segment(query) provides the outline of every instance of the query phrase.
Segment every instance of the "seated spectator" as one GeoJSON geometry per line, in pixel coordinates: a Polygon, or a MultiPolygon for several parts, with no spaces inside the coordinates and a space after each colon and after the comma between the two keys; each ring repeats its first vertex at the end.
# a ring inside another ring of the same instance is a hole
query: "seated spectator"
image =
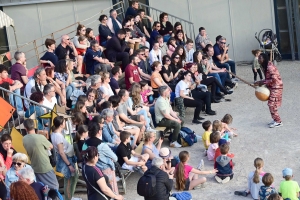
{"type": "Polygon", "coordinates": [[[141,17],[140,13],[141,11],[139,10],[137,15],[135,17],[134,22],[135,20],[135,25],[139,28],[142,33],[145,34],[146,37],[149,38],[150,38],[150,35],[144,23],[143,24],[143,19],[141,17]]]}
{"type": "Polygon", "coordinates": [[[100,88],[100,90],[103,92],[103,96],[106,100],[107,99],[111,96],[114,95],[114,94],[111,87],[110,86],[109,81],[110,83],[110,73],[106,72],[103,73],[102,71],[100,75],[101,75],[102,84],[100,88]]]}
{"type": "Polygon", "coordinates": [[[95,96],[96,100],[97,106],[100,106],[103,102],[107,101],[108,97],[104,98],[104,94],[103,93],[100,89],[101,85],[102,85],[101,76],[99,75],[94,75],[90,77],[91,83],[90,88],[89,86],[88,90],[93,89],[95,89],[97,91],[97,95],[95,96]]]}
{"type": "Polygon", "coordinates": [[[27,133],[28,134],[24,136],[22,141],[25,149],[30,159],[37,181],[41,182],[46,185],[50,188],[57,190],[59,189],[59,185],[54,171],[49,159],[49,150],[53,148],[53,145],[49,142],[47,138],[41,135],[37,134],[36,135],[34,121],[31,119],[26,119],[24,122],[24,126],[27,133]]]}
{"type": "Polygon", "coordinates": [[[262,178],[265,174],[264,170],[263,172],[264,163],[263,159],[259,158],[254,159],[254,163],[255,171],[253,171],[249,173],[247,178],[248,182],[248,187],[246,191],[246,196],[250,193],[253,199],[258,199],[259,197],[259,190],[262,185],[263,187],[262,178]]]}
{"type": "MultiPolygon", "coordinates": [[[[86,34],[85,35],[87,39],[89,42],[90,43],[94,40],[96,40],[96,36],[95,36],[92,28],[87,28],[86,30],[86,34]]],[[[103,51],[103,49],[100,50],[103,51]]]]}
{"type": "Polygon", "coordinates": [[[77,130],[75,138],[76,144],[77,142],[78,149],[80,153],[82,152],[82,148],[85,142],[88,138],[88,126],[86,125],[80,125],[77,130]]]}
{"type": "Polygon", "coordinates": [[[122,76],[122,69],[118,66],[116,66],[111,70],[112,76],[110,79],[110,80],[109,84],[114,94],[114,95],[118,94],[119,90],[120,92],[120,87],[118,82],[120,77],[122,76]]]}
{"type": "Polygon", "coordinates": [[[160,95],[155,104],[155,116],[156,122],[158,126],[165,127],[168,129],[173,129],[172,138],[170,145],[170,147],[175,147],[177,148],[182,146],[177,142],[177,141],[180,130],[184,122],[183,121],[178,115],[177,117],[177,113],[173,111],[171,106],[169,102],[170,91],[168,87],[166,86],[162,86],[160,87],[159,87],[158,91],[160,95]]]}
{"type": "Polygon", "coordinates": [[[178,45],[175,50],[175,51],[180,57],[179,63],[180,62],[181,62],[183,67],[185,67],[186,61],[187,56],[185,51],[184,46],[178,45]]]}
{"type": "MultiPolygon", "coordinates": [[[[74,62],[71,60],[60,60],[55,68],[55,78],[59,80],[65,84],[66,90],[66,100],[70,100],[70,98],[73,92],[76,88],[74,84],[72,84],[71,76],[70,75],[70,71],[68,68],[69,65],[74,65],[74,62]]],[[[27,90],[26,91],[27,93],[27,90]]]]}
{"type": "Polygon", "coordinates": [[[162,63],[162,53],[159,47],[159,43],[156,41],[153,42],[153,47],[151,51],[150,50],[149,58],[149,62],[151,66],[155,61],[160,61],[158,62],[162,63]]]}
{"type": "Polygon", "coordinates": [[[11,187],[10,187],[12,183],[17,181],[19,180],[19,176],[17,175],[22,168],[29,168],[32,170],[31,166],[27,164],[28,162],[28,158],[25,154],[21,153],[17,153],[13,155],[12,159],[12,163],[11,167],[8,168],[5,179],[5,184],[7,188],[7,198],[10,198],[10,195],[9,195],[11,187]]]}
{"type": "Polygon", "coordinates": [[[165,55],[167,55],[168,48],[166,42],[164,42],[163,37],[160,35],[159,34],[156,38],[156,40],[159,44],[159,48],[161,51],[162,57],[165,55]]]}
{"type": "Polygon", "coordinates": [[[48,66],[55,67],[56,64],[57,66],[58,58],[54,52],[55,50],[56,45],[55,47],[55,45],[56,41],[52,39],[48,39],[48,37],[45,41],[45,45],[47,49],[46,53],[40,58],[40,64],[41,62],[44,66],[48,66]]]}
{"type": "MultiPolygon", "coordinates": [[[[56,80],[54,69],[54,67],[48,66],[45,67],[46,77],[46,83],[44,84],[49,84],[54,86],[54,91],[59,97],[61,107],[66,105],[66,95],[65,84],[61,81],[57,79],[56,80]]],[[[55,94],[54,95],[55,97],[55,94]]],[[[57,101],[56,102],[57,104],[57,101]]]]}
{"type": "Polygon", "coordinates": [[[86,73],[91,75],[98,74],[102,71],[105,72],[110,72],[112,67],[114,67],[114,64],[107,59],[101,57],[103,52],[100,51],[100,47],[98,41],[92,41],[91,44],[91,48],[88,49],[85,56],[86,72],[86,73]]]}
{"type": "Polygon", "coordinates": [[[107,25],[112,33],[112,34],[116,35],[121,28],[122,30],[122,24],[119,18],[118,17],[117,11],[115,9],[111,9],[110,12],[110,16],[107,21],[107,25]]]}
{"type": "Polygon", "coordinates": [[[184,37],[184,32],[182,30],[178,30],[178,32],[177,30],[174,37],[176,41],[176,45],[178,46],[182,46],[182,47],[184,46],[186,41],[184,37]]]}
{"type": "Polygon", "coordinates": [[[278,193],[275,193],[271,194],[267,200],[283,200],[283,199],[278,193]]]}
{"type": "MultiPolygon", "coordinates": [[[[41,68],[36,69],[36,70],[33,76],[28,82],[25,87],[24,92],[24,97],[28,98],[29,99],[32,93],[37,91],[39,92],[43,92],[44,88],[44,86],[42,83],[46,82],[46,78],[47,78],[45,71],[45,69],[40,67],[41,68]]],[[[24,103],[25,106],[28,110],[29,108],[29,102],[25,100],[24,103]]],[[[64,60],[63,62],[65,62],[64,60]]]]}
{"type": "Polygon", "coordinates": [[[51,140],[55,151],[57,152],[56,157],[56,171],[62,173],[64,176],[64,193],[65,199],[71,199],[73,196],[75,191],[75,187],[71,187],[71,185],[76,186],[78,178],[78,174],[76,170],[76,158],[74,158],[75,153],[72,144],[71,144],[66,140],[64,136],[65,122],[64,117],[60,116],[58,116],[54,118],[51,136],[51,140]]]}
{"type": "Polygon", "coordinates": [[[10,190],[11,189],[10,193],[11,199],[18,200],[28,200],[26,199],[35,200],[39,200],[39,199],[35,192],[33,188],[23,181],[17,181],[13,183],[12,182],[10,190]]]}
{"type": "Polygon", "coordinates": [[[122,29],[120,29],[116,36],[113,36],[107,43],[107,48],[106,50],[107,54],[107,58],[108,58],[110,62],[122,61],[122,70],[126,69],[125,68],[129,63],[129,54],[133,54],[133,50],[126,47],[125,38],[126,32],[122,29]]]}
{"type": "MultiPolygon", "coordinates": [[[[86,119],[84,123],[86,126],[88,123],[90,118],[92,118],[87,111],[86,107],[86,103],[83,101],[77,101],[73,110],[72,109],[72,113],[81,113],[81,116],[82,114],[85,118],[86,119]]],[[[82,124],[77,124],[80,125],[82,124]]]]}
{"type": "Polygon", "coordinates": [[[100,114],[96,111],[97,109],[96,99],[97,91],[94,89],[89,89],[86,94],[87,98],[87,101],[85,103],[87,111],[91,116],[99,115],[100,114]]]}
{"type": "Polygon", "coordinates": [[[141,76],[142,80],[149,81],[151,77],[152,71],[150,66],[148,57],[149,55],[149,48],[147,47],[142,47],[142,48],[135,51],[135,52],[138,56],[140,60],[140,62],[138,64],[138,69],[141,76]]]}
{"type": "MultiPolygon", "coordinates": [[[[46,110],[40,106],[34,104],[30,105],[30,106],[28,110],[26,110],[25,117],[28,118],[33,114],[35,113],[35,118],[36,118],[38,123],[36,128],[37,128],[39,134],[43,134],[44,135],[48,138],[48,134],[46,133],[49,131],[44,131],[50,124],[49,125],[49,120],[47,119],[40,118],[40,116],[44,115],[46,112],[46,110]]],[[[43,93],[39,92],[35,92],[30,96],[30,100],[31,100],[38,103],[38,104],[43,105],[44,98],[43,93]]]]}
{"type": "MultiPolygon", "coordinates": [[[[217,67],[222,68],[226,68],[226,70],[230,71],[234,74],[236,74],[235,62],[229,58],[228,51],[229,48],[227,44],[226,46],[226,38],[224,37],[217,37],[216,43],[213,47],[214,51],[213,60],[217,67]]],[[[235,81],[237,80],[233,75],[233,80],[235,81]]]]}
{"type": "Polygon", "coordinates": [[[204,27],[200,27],[199,29],[199,33],[195,39],[196,49],[198,51],[199,51],[205,48],[207,44],[211,44],[212,46],[212,41],[211,43],[210,39],[206,33],[206,31],[204,27]]]}
{"type": "MultiPolygon", "coordinates": [[[[86,80],[86,77],[82,74],[77,74],[79,73],[75,74],[73,73],[74,69],[74,64],[73,60],[68,60],[67,63],[67,68],[69,73],[70,79],[70,86],[71,84],[74,88],[75,91],[76,88],[79,89],[86,87],[86,84],[84,80],[86,80]]],[[[80,37],[82,37],[81,35],[80,37]]]]}
{"type": "Polygon", "coordinates": [[[101,44],[100,42],[101,46],[107,47],[105,46],[107,46],[107,42],[113,37],[113,34],[107,24],[108,18],[106,15],[101,15],[99,18],[100,24],[98,28],[100,39],[101,37],[101,44]]]}
{"type": "MultiPolygon", "coordinates": [[[[0,168],[1,166],[0,175],[0,180],[4,180],[5,178],[5,177],[7,170],[5,165],[4,160],[1,156],[0,158],[0,168]]],[[[5,185],[3,181],[1,181],[0,184],[0,198],[2,199],[6,199],[7,195],[7,190],[5,185]]]]}
{"type": "Polygon", "coordinates": [[[125,69],[125,77],[126,89],[129,89],[134,82],[140,82],[141,80],[140,74],[138,68],[138,64],[140,61],[140,60],[136,54],[135,54],[130,57],[130,63],[125,69]]]}
{"type": "Polygon", "coordinates": [[[202,135],[202,140],[205,150],[205,154],[207,157],[207,151],[210,144],[210,136],[212,132],[212,125],[211,121],[207,120],[208,121],[204,121],[202,124],[203,129],[205,130],[203,134],[202,135]]]}
{"type": "Polygon", "coordinates": [[[131,6],[128,7],[125,14],[125,18],[128,16],[136,16],[137,14],[137,13],[139,6],[139,2],[137,1],[131,1],[131,6]]]}
{"type": "Polygon", "coordinates": [[[218,183],[222,183],[223,184],[229,182],[233,177],[233,165],[232,158],[230,158],[227,154],[229,151],[229,144],[226,143],[221,145],[220,148],[221,155],[220,156],[216,158],[216,163],[215,161],[214,167],[217,171],[215,178],[218,183]]]}
{"type": "Polygon", "coordinates": [[[97,148],[98,150],[99,155],[99,159],[96,165],[99,169],[103,171],[106,175],[108,175],[110,185],[111,185],[113,191],[117,194],[118,194],[118,190],[115,172],[115,167],[114,162],[117,162],[117,157],[115,153],[110,148],[107,143],[103,142],[101,138],[103,137],[103,126],[104,128],[103,118],[100,116],[95,116],[89,126],[89,140],[88,138],[83,146],[83,150],[85,150],[89,147],[92,146],[97,148]]]}
{"type": "Polygon", "coordinates": [[[153,44],[157,36],[160,35],[158,31],[160,30],[161,26],[160,22],[156,21],[154,23],[153,22],[152,31],[150,35],[150,41],[149,39],[150,43],[150,49],[152,49],[153,44]]]}
{"type": "Polygon", "coordinates": [[[174,53],[177,46],[176,41],[176,39],[172,37],[168,40],[167,44],[168,50],[167,49],[167,54],[171,57],[173,53],[174,53]]]}
{"type": "Polygon", "coordinates": [[[136,40],[137,43],[138,41],[140,45],[145,46],[149,48],[150,46],[148,42],[147,42],[144,34],[135,24],[134,20],[134,16],[130,16],[130,15],[126,17],[123,22],[124,26],[124,28],[128,28],[132,31],[131,32],[132,39],[136,40]]]}
{"type": "Polygon", "coordinates": [[[7,170],[10,169],[10,168],[12,164],[12,156],[17,153],[12,146],[12,139],[10,135],[11,134],[3,134],[1,137],[0,154],[0,160],[1,158],[4,162],[4,166],[5,165],[7,170]]]}
{"type": "Polygon", "coordinates": [[[130,21],[124,24],[125,21],[123,22],[124,26],[124,30],[126,33],[125,42],[128,48],[133,49],[131,50],[135,50],[139,49],[141,40],[138,38],[134,38],[132,37],[132,33],[131,29],[127,28],[128,27],[129,27],[131,22],[130,21]]]}
{"type": "Polygon", "coordinates": [[[127,90],[121,89],[118,94],[118,95],[120,98],[120,102],[118,107],[117,110],[120,119],[125,122],[126,126],[128,125],[131,126],[135,126],[139,127],[140,131],[139,135],[138,136],[134,138],[133,145],[133,147],[136,143],[136,141],[140,141],[144,133],[145,129],[145,123],[146,119],[145,119],[144,115],[131,115],[129,118],[128,111],[129,108],[128,108],[126,103],[129,97],[129,94],[127,90]]]}
{"type": "Polygon", "coordinates": [[[57,104],[57,100],[55,96],[55,90],[53,85],[49,84],[45,85],[43,92],[44,96],[44,98],[42,104],[47,107],[51,110],[53,109],[55,104],[57,104]]]}
{"type": "Polygon", "coordinates": [[[168,22],[168,14],[164,12],[162,13],[161,13],[159,17],[161,26],[161,29],[159,31],[160,35],[164,36],[163,37],[163,42],[167,42],[170,38],[173,30],[173,26],[169,20],[168,22]]]}
{"type": "MultiPolygon", "coordinates": [[[[154,92],[154,96],[156,99],[159,95],[158,92],[158,88],[162,86],[167,86],[168,88],[168,86],[164,81],[160,73],[161,69],[162,69],[162,65],[159,61],[155,61],[152,65],[151,67],[153,71],[152,75],[151,76],[151,86],[154,92]]],[[[171,88],[168,89],[171,90],[171,88]]]]}
{"type": "Polygon", "coordinates": [[[184,32],[182,25],[180,22],[176,22],[173,27],[174,27],[172,35],[172,37],[176,37],[175,36],[177,32],[177,31],[181,30],[183,32],[184,42],[188,39],[188,38],[184,32]]]}
{"type": "Polygon", "coordinates": [[[28,82],[29,81],[27,76],[28,70],[26,67],[26,58],[24,53],[20,51],[16,51],[14,55],[14,60],[15,58],[16,62],[15,64],[11,66],[11,79],[19,81],[23,84],[23,87],[21,88],[21,92],[23,92],[25,87],[25,86],[28,82]]]}
{"type": "Polygon", "coordinates": [[[181,191],[186,190],[191,190],[197,188],[199,188],[199,185],[205,183],[207,178],[203,177],[199,178],[198,175],[203,174],[201,175],[208,174],[213,174],[217,172],[219,170],[214,169],[210,171],[201,171],[198,169],[196,169],[189,165],[188,162],[190,158],[189,152],[185,151],[180,151],[179,156],[180,161],[175,170],[176,186],[175,186],[177,190],[181,191]]]}
{"type": "MultiPolygon", "coordinates": [[[[105,172],[103,173],[101,169],[99,169],[98,165],[100,160],[98,159],[102,159],[99,154],[99,148],[98,150],[96,146],[91,146],[86,149],[86,150],[82,152],[83,157],[86,162],[83,167],[82,170],[82,175],[87,185],[88,191],[88,200],[103,199],[106,197],[112,198],[118,200],[124,200],[123,196],[116,194],[115,195],[115,191],[111,189],[111,187],[108,175],[107,176],[105,172]]],[[[101,146],[101,142],[97,142],[100,144],[101,146]]]]}
{"type": "Polygon", "coordinates": [[[173,78],[174,78],[176,82],[178,80],[180,76],[179,75],[186,70],[184,69],[181,60],[180,62],[181,58],[180,55],[176,52],[174,52],[171,57],[171,62],[170,66],[173,74],[173,78]]]}
{"type": "Polygon", "coordinates": [[[67,35],[63,35],[61,39],[61,43],[56,47],[55,52],[55,53],[58,58],[58,60],[73,59],[75,59],[78,55],[74,45],[70,40],[70,37],[67,35]]]}
{"type": "Polygon", "coordinates": [[[43,188],[44,186],[39,182],[35,182],[35,177],[33,169],[29,168],[23,168],[18,172],[19,180],[22,181],[23,181],[32,187],[33,190],[34,188],[35,193],[38,197],[39,200],[44,200],[43,188]]]}
{"type": "Polygon", "coordinates": [[[175,97],[175,102],[177,106],[179,111],[179,115],[183,118],[185,117],[184,111],[185,112],[184,106],[185,107],[193,107],[195,108],[194,112],[194,116],[192,122],[194,124],[199,124],[202,122],[198,121],[200,118],[200,114],[203,104],[202,106],[202,101],[196,100],[192,97],[191,96],[191,90],[195,89],[196,85],[191,82],[192,76],[191,78],[192,74],[190,71],[187,71],[183,73],[183,75],[181,79],[176,86],[175,91],[176,99],[175,97]]]}
{"type": "Polygon", "coordinates": [[[20,90],[23,86],[23,84],[19,81],[8,78],[8,71],[7,67],[1,64],[0,65],[0,84],[4,83],[5,82],[9,83],[9,90],[13,92],[9,94],[9,98],[10,104],[16,108],[18,115],[23,116],[24,116],[23,106],[22,99],[18,96],[17,95],[19,95],[21,96],[21,92],[20,90]],[[15,95],[13,94],[18,94],[16,95],[15,95]]]}
{"type": "MultiPolygon", "coordinates": [[[[221,156],[222,155],[221,152],[220,147],[221,145],[226,144],[230,145],[229,144],[231,143],[228,143],[226,139],[220,139],[218,143],[218,145],[219,147],[216,149],[214,158],[214,162],[216,162],[217,157],[221,156]]],[[[227,153],[227,156],[231,158],[235,157],[233,156],[235,155],[231,153],[227,153]]]]}
{"type": "Polygon", "coordinates": [[[193,55],[195,51],[193,48],[194,44],[193,45],[193,40],[189,39],[187,39],[186,44],[184,47],[185,52],[186,56],[186,63],[191,63],[195,62],[193,60],[193,55]]]}
{"type": "Polygon", "coordinates": [[[278,193],[284,198],[282,199],[299,199],[299,191],[300,191],[298,182],[292,180],[294,176],[293,177],[293,172],[291,168],[285,168],[282,172],[283,178],[286,180],[281,181],[278,193]]]}
{"type": "Polygon", "coordinates": [[[271,173],[267,173],[263,176],[262,181],[264,184],[265,185],[261,186],[259,193],[259,199],[264,200],[268,200],[269,196],[272,194],[277,194],[277,191],[276,190],[272,185],[274,181],[274,179],[271,173]]]}
{"type": "Polygon", "coordinates": [[[176,84],[177,84],[175,80],[174,81],[174,77],[171,66],[171,57],[167,55],[165,55],[162,60],[163,65],[161,70],[160,73],[164,82],[170,87],[172,91],[175,91],[176,84]]]}
{"type": "Polygon", "coordinates": [[[148,154],[144,154],[140,155],[135,152],[132,148],[130,144],[130,133],[126,131],[122,131],[120,134],[120,138],[121,142],[118,146],[116,152],[118,159],[118,161],[120,165],[123,169],[127,169],[131,171],[134,171],[134,168],[139,168],[144,172],[147,170],[146,163],[149,158],[149,156],[148,154]]]}
{"type": "Polygon", "coordinates": [[[170,148],[164,147],[160,149],[159,153],[159,157],[163,159],[163,165],[162,170],[168,173],[174,173],[175,168],[176,166],[180,161],[177,155],[176,158],[172,156],[170,148]]]}
{"type": "Polygon", "coordinates": [[[138,84],[140,84],[141,88],[142,104],[150,107],[150,106],[154,105],[153,92],[151,87],[149,87],[148,83],[146,81],[142,81],[138,84]]]}
{"type": "Polygon", "coordinates": [[[83,55],[85,51],[86,53],[87,48],[90,47],[90,43],[89,42],[85,37],[86,32],[86,28],[84,25],[80,24],[79,24],[77,28],[76,34],[73,38],[73,43],[76,48],[78,54],[77,59],[77,71],[80,75],[82,73],[83,55]],[[80,42],[79,39],[82,41],[85,40],[84,42],[80,42]]]}
{"type": "Polygon", "coordinates": [[[150,174],[155,174],[156,179],[156,183],[155,190],[156,191],[155,195],[150,198],[143,198],[146,200],[160,199],[161,200],[167,200],[171,199],[170,196],[170,191],[172,190],[173,182],[173,178],[174,174],[172,173],[166,173],[163,169],[163,159],[158,157],[157,157],[153,159],[151,163],[151,167],[148,171],[152,173],[150,174]]]}
{"type": "Polygon", "coordinates": [[[142,154],[143,154],[147,153],[149,156],[149,158],[146,164],[147,168],[150,169],[151,167],[151,163],[154,158],[159,157],[159,152],[161,148],[162,143],[164,138],[159,138],[158,141],[157,146],[156,146],[153,144],[156,139],[156,132],[146,132],[144,138],[144,144],[142,150],[142,154]]]}
{"type": "Polygon", "coordinates": [[[116,131],[113,126],[112,122],[114,113],[112,109],[108,108],[103,110],[102,109],[101,116],[104,120],[104,124],[102,132],[102,138],[103,142],[107,143],[112,149],[114,151],[115,151],[117,146],[120,144],[120,140],[119,135],[120,137],[120,132],[116,131]]]}

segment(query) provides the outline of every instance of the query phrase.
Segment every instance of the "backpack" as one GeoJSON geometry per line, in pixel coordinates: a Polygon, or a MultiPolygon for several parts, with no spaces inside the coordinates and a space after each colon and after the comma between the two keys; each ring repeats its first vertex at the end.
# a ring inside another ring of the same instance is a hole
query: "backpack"
{"type": "Polygon", "coordinates": [[[147,197],[151,197],[155,196],[156,192],[156,175],[161,171],[159,170],[158,170],[154,173],[149,170],[147,170],[144,174],[139,180],[137,186],[137,193],[141,196],[147,197]]]}
{"type": "Polygon", "coordinates": [[[182,127],[180,131],[180,134],[185,142],[190,146],[191,146],[195,143],[197,143],[197,138],[194,131],[193,132],[190,128],[186,127],[182,127]]]}

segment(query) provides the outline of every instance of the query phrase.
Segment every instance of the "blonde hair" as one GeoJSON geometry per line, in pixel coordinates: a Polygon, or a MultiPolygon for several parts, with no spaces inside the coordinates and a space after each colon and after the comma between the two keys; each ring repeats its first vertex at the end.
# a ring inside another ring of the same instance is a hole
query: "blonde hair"
{"type": "Polygon", "coordinates": [[[264,166],[264,162],[262,158],[256,158],[254,161],[254,166],[256,169],[253,177],[253,181],[254,183],[258,183],[260,182],[260,178],[258,170],[264,166]]]}
{"type": "Polygon", "coordinates": [[[150,140],[152,136],[152,134],[156,136],[157,135],[153,132],[145,132],[144,135],[145,142],[151,141],[150,140]]]}
{"type": "Polygon", "coordinates": [[[139,106],[141,103],[141,85],[139,83],[135,83],[133,84],[132,84],[131,88],[130,97],[132,97],[133,105],[134,106],[139,106]]]}
{"type": "Polygon", "coordinates": [[[222,122],[219,120],[215,120],[213,121],[212,130],[213,132],[218,131],[222,131],[222,122]]]}
{"type": "Polygon", "coordinates": [[[221,122],[226,123],[228,125],[232,123],[233,119],[233,117],[229,114],[224,114],[226,115],[222,118],[221,122]]]}
{"type": "Polygon", "coordinates": [[[21,161],[27,163],[28,163],[28,158],[26,154],[21,153],[17,153],[13,155],[12,160],[15,161],[21,161]]]}
{"type": "Polygon", "coordinates": [[[102,82],[104,82],[105,79],[110,77],[110,73],[108,72],[100,72],[99,74],[101,77],[102,82]]]}

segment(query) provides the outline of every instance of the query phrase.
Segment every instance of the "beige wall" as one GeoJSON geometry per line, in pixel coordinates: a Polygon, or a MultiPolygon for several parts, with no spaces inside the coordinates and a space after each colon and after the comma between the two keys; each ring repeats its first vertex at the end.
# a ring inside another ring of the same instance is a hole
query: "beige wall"
{"type": "MultiPolygon", "coordinates": [[[[3,7],[3,11],[7,14],[14,20],[18,43],[21,45],[33,40],[49,34],[56,31],[64,28],[76,22],[81,21],[94,15],[111,6],[113,1],[109,0],[91,0],[87,1],[83,0],[75,0],[71,1],[66,1],[51,3],[47,3],[13,6],[3,7]]],[[[98,26],[99,22],[97,20],[100,14],[91,19],[83,22],[81,22],[87,26],[93,28],[96,33],[98,33],[98,26]]],[[[7,28],[9,45],[11,50],[16,49],[14,36],[11,28],[7,28]]],[[[65,30],[54,34],[54,38],[60,38],[60,36],[66,33],[69,33],[76,29],[77,25],[75,25],[65,30]]],[[[37,60],[34,58],[27,61],[28,68],[32,68],[37,64],[37,60]]],[[[36,41],[40,51],[45,50],[43,43],[45,38],[36,41]]],[[[27,59],[35,55],[35,51],[26,52],[27,59]]],[[[33,43],[20,50],[25,51],[33,48],[33,43]]],[[[110,11],[108,10],[104,12],[106,14],[110,11]]],[[[59,39],[57,39],[57,44],[59,43],[59,39]]],[[[71,36],[74,36],[72,32],[71,36]]]]}
{"type": "Polygon", "coordinates": [[[229,53],[230,57],[237,61],[248,61],[252,60],[251,50],[259,47],[257,42],[254,37],[254,34],[265,28],[270,28],[275,32],[275,22],[273,4],[273,0],[211,0],[207,1],[191,0],[149,0],[149,4],[153,7],[187,20],[191,20],[194,24],[195,34],[198,35],[198,28],[202,26],[205,27],[210,38],[214,43],[216,35],[222,35],[226,37],[230,47],[229,53]],[[189,8],[190,3],[190,14],[189,12],[189,8]]]}

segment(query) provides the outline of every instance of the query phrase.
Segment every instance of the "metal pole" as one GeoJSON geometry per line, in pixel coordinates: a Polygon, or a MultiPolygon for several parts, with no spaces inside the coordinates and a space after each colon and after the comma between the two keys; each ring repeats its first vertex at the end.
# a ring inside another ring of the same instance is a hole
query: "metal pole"
{"type": "Polygon", "coordinates": [[[291,52],[292,56],[292,60],[295,60],[295,56],[294,39],[294,33],[293,35],[294,31],[293,27],[292,12],[291,1],[289,0],[285,0],[286,6],[287,15],[289,31],[290,43],[291,52]]]}
{"type": "Polygon", "coordinates": [[[40,65],[41,65],[38,51],[36,43],[36,40],[33,41],[33,42],[36,55],[37,61],[39,64],[40,65]]]}
{"type": "Polygon", "coordinates": [[[300,20],[299,9],[299,5],[298,0],[293,0],[294,15],[295,29],[296,34],[297,46],[297,50],[298,60],[300,60],[300,20]]]}
{"type": "Polygon", "coordinates": [[[14,35],[16,44],[17,50],[19,50],[17,38],[15,28],[13,25],[12,27],[14,31],[14,35]]]}

